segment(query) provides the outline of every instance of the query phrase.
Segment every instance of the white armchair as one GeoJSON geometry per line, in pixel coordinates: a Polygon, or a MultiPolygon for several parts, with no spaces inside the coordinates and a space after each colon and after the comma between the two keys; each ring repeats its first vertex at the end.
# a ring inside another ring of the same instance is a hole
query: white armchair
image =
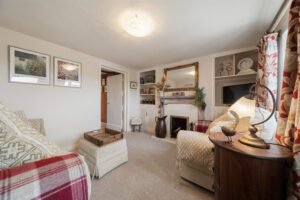
{"type": "MultiPolygon", "coordinates": [[[[179,173],[181,177],[197,184],[213,192],[214,175],[213,170],[214,158],[213,149],[213,145],[208,138],[209,134],[213,134],[216,132],[221,132],[221,126],[226,126],[230,128],[235,129],[238,127],[237,120],[231,113],[227,112],[212,122],[209,127],[206,133],[202,133],[191,131],[179,131],[177,138],[177,165],[179,173]]],[[[276,131],[277,124],[274,115],[270,120],[256,128],[260,129],[259,130],[258,135],[264,139],[268,140],[272,140],[274,135],[276,131]]],[[[261,108],[257,108],[255,112],[255,118],[251,120],[251,124],[266,118],[270,114],[269,111],[265,110],[261,108]]]]}
{"type": "Polygon", "coordinates": [[[177,164],[179,175],[183,178],[195,183],[209,190],[213,191],[214,176],[213,169],[214,158],[213,157],[213,144],[210,142],[207,134],[191,131],[179,131],[177,138],[177,164]]]}

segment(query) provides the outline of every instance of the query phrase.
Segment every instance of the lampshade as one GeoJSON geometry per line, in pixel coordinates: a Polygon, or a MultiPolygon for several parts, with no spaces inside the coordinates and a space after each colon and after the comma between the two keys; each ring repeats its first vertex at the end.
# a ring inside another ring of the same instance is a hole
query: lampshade
{"type": "MultiPolygon", "coordinates": [[[[239,142],[246,145],[257,148],[267,149],[270,148],[270,144],[269,144],[255,134],[259,130],[254,126],[264,123],[270,119],[274,113],[276,109],[276,104],[274,95],[270,89],[264,85],[260,84],[255,84],[250,87],[249,94],[245,96],[242,97],[232,105],[229,109],[229,111],[231,111],[238,115],[239,118],[248,117],[253,117],[255,116],[255,112],[256,102],[255,100],[259,95],[256,91],[257,88],[260,87],[264,88],[270,95],[273,103],[273,108],[271,114],[265,119],[263,121],[252,124],[251,125],[248,130],[249,130],[250,134],[246,134],[238,139],[239,142]]],[[[222,131],[227,137],[229,132],[227,130],[223,128],[222,131]]]]}
{"type": "Polygon", "coordinates": [[[255,100],[249,99],[245,97],[242,97],[232,105],[229,109],[229,111],[233,111],[238,114],[239,118],[248,117],[254,117],[255,115],[255,100]]]}

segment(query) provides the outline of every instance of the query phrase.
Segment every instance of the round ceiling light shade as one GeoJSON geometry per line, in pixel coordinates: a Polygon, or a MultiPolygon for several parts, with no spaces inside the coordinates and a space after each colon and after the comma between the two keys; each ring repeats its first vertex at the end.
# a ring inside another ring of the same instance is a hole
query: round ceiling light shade
{"type": "Polygon", "coordinates": [[[144,13],[140,11],[128,11],[122,14],[120,18],[120,22],[123,29],[129,34],[136,37],[144,37],[150,34],[153,30],[153,21],[144,13]]]}

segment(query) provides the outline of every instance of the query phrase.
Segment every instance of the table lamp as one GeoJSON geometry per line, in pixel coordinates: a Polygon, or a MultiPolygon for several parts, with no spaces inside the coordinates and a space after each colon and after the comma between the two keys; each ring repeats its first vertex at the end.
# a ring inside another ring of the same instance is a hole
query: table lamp
{"type": "Polygon", "coordinates": [[[231,106],[229,110],[234,112],[240,117],[238,118],[247,117],[254,117],[255,113],[256,99],[262,97],[256,92],[255,88],[261,87],[265,89],[270,95],[273,103],[273,107],[272,111],[268,117],[260,122],[252,124],[249,128],[249,130],[250,134],[247,134],[240,138],[239,137],[239,142],[252,147],[267,149],[270,147],[264,140],[256,135],[258,129],[254,126],[259,125],[264,123],[270,119],[274,113],[276,108],[275,99],[274,95],[273,94],[269,88],[261,84],[257,85],[253,84],[250,88],[249,92],[250,91],[248,95],[242,97],[231,106]]]}

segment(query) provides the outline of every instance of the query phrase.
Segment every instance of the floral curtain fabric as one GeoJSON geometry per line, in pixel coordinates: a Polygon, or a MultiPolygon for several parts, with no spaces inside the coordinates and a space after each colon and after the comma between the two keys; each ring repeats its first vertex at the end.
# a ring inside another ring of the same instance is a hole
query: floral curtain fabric
{"type": "MultiPolygon", "coordinates": [[[[271,34],[265,35],[261,40],[257,47],[259,55],[258,58],[258,66],[257,81],[257,85],[260,84],[264,85],[270,89],[273,93],[276,98],[277,92],[277,83],[278,61],[278,54],[277,37],[277,33],[273,33],[271,34]]],[[[257,91],[259,95],[257,99],[259,106],[264,108],[270,111],[272,111],[273,107],[273,103],[269,93],[263,88],[258,86],[257,91]]]]}
{"type": "Polygon", "coordinates": [[[276,136],[277,141],[284,145],[289,147],[293,150],[294,156],[293,172],[293,176],[291,180],[291,191],[289,199],[300,199],[300,130],[300,96],[299,98],[300,87],[299,83],[300,77],[300,55],[299,57],[300,50],[299,46],[300,42],[300,14],[299,16],[300,8],[300,0],[293,0],[290,10],[289,17],[288,36],[287,40],[286,53],[283,76],[282,88],[280,100],[279,115],[277,131],[276,136]]]}

